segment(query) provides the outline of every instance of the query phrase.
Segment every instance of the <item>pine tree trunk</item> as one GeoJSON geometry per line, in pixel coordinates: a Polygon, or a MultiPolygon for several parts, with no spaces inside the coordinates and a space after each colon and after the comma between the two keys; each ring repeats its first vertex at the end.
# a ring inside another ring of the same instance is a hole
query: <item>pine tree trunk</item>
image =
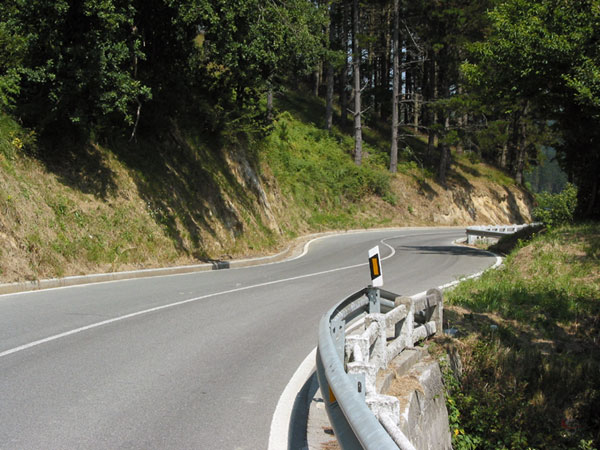
{"type": "Polygon", "coordinates": [[[393,55],[393,84],[392,107],[392,122],[391,139],[390,162],[390,172],[394,173],[397,171],[398,155],[398,124],[399,120],[398,101],[400,77],[399,74],[399,0],[394,0],[394,20],[393,43],[392,47],[393,55]]]}
{"type": "Polygon", "coordinates": [[[318,98],[319,93],[319,89],[321,82],[321,63],[319,62],[315,71],[314,76],[314,80],[313,95],[318,98]]]}
{"type": "Polygon", "coordinates": [[[416,134],[419,130],[420,112],[421,107],[420,100],[420,96],[416,91],[413,95],[414,99],[413,123],[413,126],[416,134]]]}
{"type": "Polygon", "coordinates": [[[405,74],[405,95],[404,93],[405,105],[404,105],[406,112],[406,124],[409,124],[412,120],[413,115],[412,114],[411,104],[413,92],[413,86],[412,82],[413,76],[412,70],[407,70],[405,74]]]}
{"type": "Polygon", "coordinates": [[[347,25],[349,17],[348,10],[348,5],[343,1],[341,5],[342,11],[342,20],[340,32],[341,40],[341,47],[344,52],[344,63],[340,77],[340,98],[341,120],[341,126],[343,127],[347,124],[348,118],[348,97],[347,86],[348,82],[347,77],[350,69],[348,59],[348,34],[347,25]]]}
{"type": "MultiPolygon", "coordinates": [[[[467,126],[468,116],[465,114],[458,116],[457,123],[459,129],[462,130],[466,129],[467,126]]],[[[463,154],[464,152],[463,144],[462,140],[463,139],[459,140],[456,146],[456,154],[463,154]]],[[[463,92],[463,89],[461,85],[459,85],[458,88],[458,93],[460,96],[463,92]]]]}
{"type": "Polygon", "coordinates": [[[272,120],[273,116],[273,89],[271,83],[269,83],[267,93],[267,116],[268,120],[272,120]]]}
{"type": "Polygon", "coordinates": [[[508,147],[508,140],[504,142],[501,152],[499,160],[499,164],[501,168],[506,169],[507,165],[508,147]]]}
{"type": "Polygon", "coordinates": [[[596,179],[593,181],[591,193],[586,210],[585,216],[590,218],[593,216],[594,208],[595,207],[598,196],[598,180],[596,179]]]}
{"type": "Polygon", "coordinates": [[[518,138],[516,152],[516,157],[514,169],[514,174],[516,185],[522,186],[524,182],[523,174],[525,165],[526,147],[526,129],[525,118],[527,115],[529,108],[529,103],[527,101],[520,116],[519,126],[517,127],[518,131],[518,138]]]}
{"type": "Polygon", "coordinates": [[[359,20],[359,4],[358,0],[353,0],[353,31],[352,35],[353,55],[352,62],[353,66],[354,88],[354,133],[355,137],[354,158],[356,165],[361,165],[362,159],[362,137],[361,114],[361,89],[360,66],[361,51],[358,40],[359,20]]]}
{"type": "MultiPolygon", "coordinates": [[[[450,156],[450,149],[449,144],[442,140],[442,144],[438,147],[440,147],[440,159],[438,169],[438,179],[441,185],[445,187],[446,185],[446,180],[447,170],[449,166],[450,156]]],[[[444,128],[446,135],[449,130],[450,122],[449,116],[447,115],[444,122],[444,128]]]]}
{"type": "MultiPolygon", "coordinates": [[[[438,114],[436,108],[429,108],[429,124],[428,137],[427,158],[431,158],[438,143],[436,128],[438,121],[438,114]]],[[[429,102],[432,103],[438,98],[438,73],[436,60],[432,58],[429,69],[430,69],[429,74],[429,102]]]]}
{"type": "MultiPolygon", "coordinates": [[[[334,82],[334,71],[332,63],[330,59],[327,60],[326,83],[327,88],[326,93],[326,115],[325,119],[326,123],[326,129],[330,131],[332,129],[333,121],[333,104],[334,82]]],[[[334,7],[332,3],[330,6],[330,21],[328,26],[329,44],[330,50],[333,46],[334,42],[334,29],[333,25],[334,15],[334,7]]]]}

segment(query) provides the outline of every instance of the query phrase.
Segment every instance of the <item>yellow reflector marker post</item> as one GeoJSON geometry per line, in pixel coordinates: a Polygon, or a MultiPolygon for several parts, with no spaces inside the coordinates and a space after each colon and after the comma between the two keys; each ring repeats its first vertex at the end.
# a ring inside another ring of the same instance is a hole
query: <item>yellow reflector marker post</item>
{"type": "Polygon", "coordinates": [[[382,269],[381,264],[379,251],[379,247],[377,246],[369,250],[369,261],[370,273],[372,282],[372,286],[379,287],[383,285],[382,269]]]}
{"type": "Polygon", "coordinates": [[[369,259],[371,273],[372,279],[373,277],[377,277],[380,275],[379,262],[377,256],[374,256],[369,259]]]}

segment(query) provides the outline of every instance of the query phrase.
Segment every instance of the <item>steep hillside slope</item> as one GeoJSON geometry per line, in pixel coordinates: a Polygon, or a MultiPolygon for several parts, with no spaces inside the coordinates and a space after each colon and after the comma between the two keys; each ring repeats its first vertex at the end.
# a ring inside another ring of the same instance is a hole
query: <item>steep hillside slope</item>
{"type": "MultiPolygon", "coordinates": [[[[457,155],[447,188],[437,185],[427,169],[421,167],[416,151],[405,150],[398,175],[387,174],[386,135],[366,129],[365,162],[360,169],[351,162],[352,137],[339,130],[327,134],[307,117],[302,107],[285,106],[290,112],[281,112],[264,139],[230,138],[226,144],[172,124],[164,131],[135,143],[119,140],[69,148],[39,149],[33,136],[4,115],[0,123],[0,282],[181,264],[274,252],[284,246],[290,238],[313,231],[384,226],[435,225],[524,222],[529,220],[530,197],[499,171],[457,155]]],[[[320,113],[318,103],[310,105],[314,118],[320,113]]],[[[417,149],[419,140],[415,137],[410,145],[417,149]]]]}

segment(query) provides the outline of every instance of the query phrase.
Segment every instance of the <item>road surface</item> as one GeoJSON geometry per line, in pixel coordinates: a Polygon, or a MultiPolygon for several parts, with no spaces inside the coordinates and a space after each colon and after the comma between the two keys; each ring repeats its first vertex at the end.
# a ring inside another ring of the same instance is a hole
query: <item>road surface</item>
{"type": "Polygon", "coordinates": [[[311,243],[305,256],[281,263],[245,268],[114,282],[0,296],[0,449],[267,449],[271,419],[281,393],[305,356],[316,346],[319,318],[336,302],[370,283],[367,250],[379,244],[383,258],[396,252],[383,263],[384,289],[408,296],[485,269],[496,261],[491,255],[451,244],[453,240],[464,236],[464,229],[400,229],[327,236],[311,243]]]}

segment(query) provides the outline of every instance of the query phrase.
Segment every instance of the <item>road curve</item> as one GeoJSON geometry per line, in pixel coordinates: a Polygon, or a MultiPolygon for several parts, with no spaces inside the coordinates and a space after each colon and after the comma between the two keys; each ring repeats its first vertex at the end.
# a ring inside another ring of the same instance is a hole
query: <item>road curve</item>
{"type": "Polygon", "coordinates": [[[280,394],[302,360],[316,345],[319,318],[332,304],[370,283],[366,257],[368,249],[379,244],[383,257],[390,256],[383,264],[385,289],[409,295],[485,269],[496,261],[491,255],[450,243],[465,234],[463,229],[400,229],[346,234],[318,239],[312,242],[306,255],[291,261],[257,267],[125,281],[0,296],[0,449],[94,449],[117,448],[140,449],[266,449],[271,418],[280,394]]]}

